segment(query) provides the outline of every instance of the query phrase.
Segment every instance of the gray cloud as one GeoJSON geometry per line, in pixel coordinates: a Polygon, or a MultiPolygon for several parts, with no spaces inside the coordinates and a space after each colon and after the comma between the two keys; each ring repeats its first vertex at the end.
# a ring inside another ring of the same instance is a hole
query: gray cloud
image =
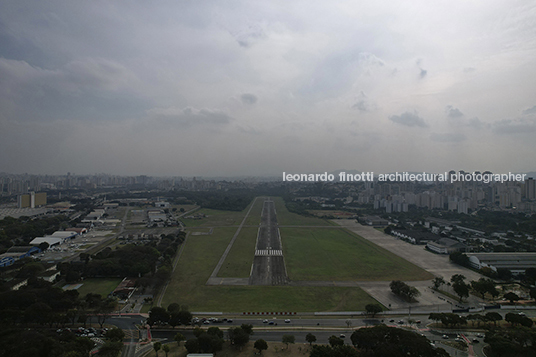
{"type": "Polygon", "coordinates": [[[356,109],[362,112],[371,112],[377,109],[375,104],[369,100],[365,93],[361,91],[357,99],[357,102],[353,105],[352,106],[353,109],[356,109]]]}
{"type": "Polygon", "coordinates": [[[522,111],[522,114],[527,115],[532,114],[536,114],[536,106],[531,107],[533,108],[529,108],[522,111]]]}
{"type": "Polygon", "coordinates": [[[245,93],[240,96],[242,103],[248,105],[252,105],[256,103],[258,99],[254,94],[246,93],[245,93]]]}
{"type": "Polygon", "coordinates": [[[405,112],[400,115],[394,115],[389,117],[389,118],[392,122],[411,127],[426,127],[428,126],[424,120],[424,119],[418,116],[417,112],[405,112]]]}
{"type": "Polygon", "coordinates": [[[430,135],[430,139],[437,142],[453,142],[453,143],[465,141],[467,137],[463,134],[459,133],[433,133],[430,135]]]}
{"type": "Polygon", "coordinates": [[[117,119],[134,116],[139,110],[143,110],[146,101],[129,92],[129,86],[137,81],[136,76],[126,68],[116,62],[108,60],[88,58],[70,62],[60,68],[52,70],[29,65],[27,62],[0,58],[0,90],[3,113],[21,120],[27,119],[36,120],[43,119],[47,120],[77,118],[108,119],[117,119]],[[97,107],[99,115],[95,115],[97,107]]]}
{"type": "Polygon", "coordinates": [[[427,70],[423,69],[421,65],[422,59],[418,59],[416,62],[417,65],[420,70],[420,78],[422,78],[426,77],[427,73],[427,70]]]}
{"type": "Polygon", "coordinates": [[[518,118],[514,119],[508,119],[502,120],[495,122],[492,126],[492,131],[497,134],[512,134],[531,133],[536,131],[536,119],[532,118],[518,118]]]}
{"type": "Polygon", "coordinates": [[[467,126],[477,129],[489,129],[490,127],[491,126],[487,123],[485,123],[478,118],[479,117],[475,117],[470,119],[467,121],[467,126]]]}
{"type": "Polygon", "coordinates": [[[448,104],[446,108],[447,116],[451,118],[455,118],[462,117],[463,115],[463,113],[457,108],[452,107],[454,106],[449,105],[448,104]]]}
{"type": "Polygon", "coordinates": [[[188,126],[201,125],[222,125],[229,124],[234,119],[221,110],[210,109],[202,108],[204,109],[199,109],[188,107],[182,109],[171,107],[169,108],[153,108],[148,111],[149,116],[156,119],[165,120],[169,123],[176,123],[188,126]]]}

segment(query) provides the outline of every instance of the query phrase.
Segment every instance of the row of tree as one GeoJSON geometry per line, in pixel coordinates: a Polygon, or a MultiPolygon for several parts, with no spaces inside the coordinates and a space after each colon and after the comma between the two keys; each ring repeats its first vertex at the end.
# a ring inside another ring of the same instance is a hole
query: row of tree
{"type": "Polygon", "coordinates": [[[432,346],[427,338],[419,334],[401,329],[382,325],[369,328],[363,328],[354,331],[350,337],[353,347],[344,344],[344,340],[336,336],[329,337],[329,345],[317,345],[313,346],[310,357],[381,357],[385,356],[396,357],[418,356],[423,357],[445,357],[449,354],[443,349],[432,346]]]}

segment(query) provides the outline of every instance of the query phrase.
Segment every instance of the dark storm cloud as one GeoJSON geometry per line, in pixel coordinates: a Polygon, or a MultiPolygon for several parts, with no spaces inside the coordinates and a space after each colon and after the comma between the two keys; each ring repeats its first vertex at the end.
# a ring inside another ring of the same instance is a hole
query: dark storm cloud
{"type": "Polygon", "coordinates": [[[454,106],[448,105],[446,108],[447,116],[451,118],[455,118],[462,117],[463,115],[463,113],[457,108],[452,107],[454,106]]]}
{"type": "Polygon", "coordinates": [[[240,96],[242,103],[248,105],[252,105],[256,103],[258,99],[254,94],[246,93],[245,93],[240,96]]]}
{"type": "Polygon", "coordinates": [[[453,143],[465,141],[466,140],[466,136],[460,133],[432,133],[429,138],[433,141],[440,142],[449,142],[453,143]]]}
{"type": "Polygon", "coordinates": [[[429,126],[425,123],[424,119],[418,116],[417,112],[405,112],[400,115],[394,115],[389,117],[389,121],[390,120],[395,123],[411,127],[425,127],[429,126]]]}
{"type": "Polygon", "coordinates": [[[170,123],[176,123],[188,126],[201,125],[224,125],[229,123],[234,120],[234,119],[222,111],[213,109],[198,109],[190,107],[187,107],[182,109],[178,108],[155,108],[148,111],[149,115],[157,119],[163,119],[170,123]]]}

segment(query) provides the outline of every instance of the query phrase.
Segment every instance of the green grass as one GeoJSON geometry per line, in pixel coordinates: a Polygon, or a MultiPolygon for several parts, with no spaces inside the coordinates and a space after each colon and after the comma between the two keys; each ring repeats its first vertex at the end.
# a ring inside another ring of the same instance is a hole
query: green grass
{"type": "Polygon", "coordinates": [[[180,219],[185,225],[187,227],[196,227],[219,226],[238,226],[243,220],[244,216],[247,211],[227,211],[215,210],[204,208],[193,213],[192,215],[204,214],[208,216],[200,219],[188,219],[184,217],[180,219]]]}
{"type": "Polygon", "coordinates": [[[149,312],[153,306],[153,304],[144,304],[140,310],[140,313],[149,313],[149,312]]]}
{"type": "Polygon", "coordinates": [[[354,280],[358,281],[425,280],[433,278],[431,274],[413,264],[378,246],[348,231],[339,229],[289,228],[281,228],[281,234],[287,271],[291,280],[335,280],[339,281],[354,280]]]}
{"type": "Polygon", "coordinates": [[[189,306],[190,311],[216,311],[233,312],[256,311],[331,311],[364,310],[365,304],[377,302],[359,288],[307,287],[273,286],[205,286],[206,282],[234,233],[235,228],[216,228],[211,236],[191,236],[187,238],[182,256],[167,289],[161,305],[166,306],[173,302],[189,306]]]}
{"type": "Polygon", "coordinates": [[[274,199],[278,224],[281,225],[309,226],[323,226],[336,225],[329,221],[322,219],[314,217],[304,216],[294,213],[289,212],[286,207],[283,199],[279,197],[272,198],[274,199]]]}
{"type": "Polygon", "coordinates": [[[235,277],[242,278],[249,277],[252,264],[254,258],[256,241],[258,230],[258,228],[246,227],[241,230],[218,274],[219,277],[235,277]]]}
{"type": "Polygon", "coordinates": [[[100,294],[104,299],[118,286],[122,279],[118,278],[92,278],[90,279],[85,279],[82,283],[84,284],[79,288],[77,290],[81,298],[85,297],[89,293],[95,293],[100,294]]]}
{"type": "MultiPolygon", "coordinates": [[[[260,198],[257,198],[251,211],[250,212],[248,217],[245,222],[245,225],[259,225],[260,223],[262,210],[263,208],[264,200],[262,197],[258,197],[260,198]]],[[[249,205],[248,208],[249,210],[249,205]]]]}

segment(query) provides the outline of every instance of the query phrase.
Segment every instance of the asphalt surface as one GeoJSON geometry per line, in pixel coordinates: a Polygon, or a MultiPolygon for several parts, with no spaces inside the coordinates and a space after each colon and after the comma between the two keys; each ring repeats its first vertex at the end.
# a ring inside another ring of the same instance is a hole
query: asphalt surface
{"type": "Polygon", "coordinates": [[[277,219],[274,202],[268,199],[264,201],[263,208],[261,215],[261,223],[259,229],[257,238],[255,255],[249,280],[249,285],[283,285],[287,284],[289,280],[286,271],[280,235],[277,223],[277,219]]]}

